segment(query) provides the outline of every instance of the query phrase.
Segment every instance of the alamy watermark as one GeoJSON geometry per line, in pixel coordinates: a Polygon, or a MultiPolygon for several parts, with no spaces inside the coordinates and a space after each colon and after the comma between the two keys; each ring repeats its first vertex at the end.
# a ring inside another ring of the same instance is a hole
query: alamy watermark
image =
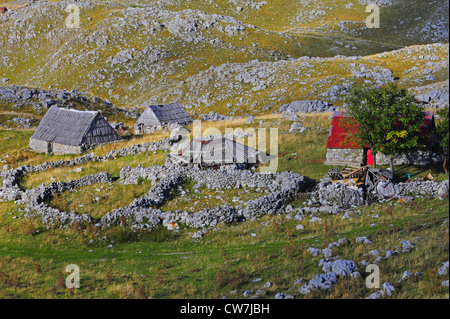
{"type": "Polygon", "coordinates": [[[74,288],[79,289],[80,287],[80,270],[78,266],[74,264],[70,264],[65,268],[66,273],[70,273],[70,274],[66,279],[65,283],[67,288],[72,289],[74,288]]]}
{"type": "Polygon", "coordinates": [[[371,13],[366,19],[366,26],[371,29],[374,28],[380,28],[380,9],[378,5],[374,4],[371,4],[367,6],[365,12],[367,13],[371,13]]]}
{"type": "Polygon", "coordinates": [[[80,9],[78,5],[74,4],[69,4],[65,9],[65,11],[69,13],[69,16],[66,18],[65,23],[68,28],[80,28],[80,9]]]}
{"type": "Polygon", "coordinates": [[[379,289],[380,287],[380,270],[378,265],[374,264],[368,264],[366,268],[366,273],[370,273],[371,274],[367,276],[366,281],[366,287],[370,289],[379,289]]]}
{"type": "MultiPolygon", "coordinates": [[[[69,13],[65,21],[66,26],[69,28],[80,28],[80,7],[75,4],[69,4],[64,10],[69,13]]],[[[371,29],[374,28],[380,28],[380,9],[378,5],[374,4],[370,4],[365,7],[365,12],[370,14],[366,19],[366,26],[371,29]]]]}

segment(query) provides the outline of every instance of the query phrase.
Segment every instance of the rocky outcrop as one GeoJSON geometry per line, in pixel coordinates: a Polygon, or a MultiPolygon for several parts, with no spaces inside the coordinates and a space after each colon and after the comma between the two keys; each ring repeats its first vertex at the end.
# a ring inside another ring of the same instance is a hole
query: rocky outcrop
{"type": "Polygon", "coordinates": [[[334,110],[331,104],[327,102],[318,100],[310,101],[312,100],[305,100],[301,101],[295,101],[291,103],[281,106],[279,110],[282,113],[297,112],[301,113],[324,112],[330,112],[334,110]]]}
{"type": "Polygon", "coordinates": [[[92,96],[84,92],[80,92],[76,90],[67,91],[63,89],[45,89],[31,88],[23,86],[0,86],[0,102],[5,103],[13,104],[15,108],[31,105],[37,112],[44,111],[53,105],[57,105],[61,107],[82,107],[88,110],[110,110],[113,112],[122,112],[122,110],[114,107],[111,103],[92,96]]]}

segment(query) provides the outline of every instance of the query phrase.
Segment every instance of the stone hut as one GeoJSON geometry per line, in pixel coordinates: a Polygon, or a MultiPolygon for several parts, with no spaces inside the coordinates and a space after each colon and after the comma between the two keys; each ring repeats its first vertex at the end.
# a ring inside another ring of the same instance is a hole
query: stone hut
{"type": "Polygon", "coordinates": [[[176,152],[168,154],[168,160],[174,163],[185,166],[192,166],[196,165],[202,167],[211,167],[229,165],[236,165],[244,168],[250,165],[264,164],[270,161],[270,156],[253,148],[224,137],[220,137],[209,140],[194,139],[188,142],[187,146],[180,152],[176,152]]]}
{"type": "MultiPolygon", "coordinates": [[[[333,166],[357,166],[366,165],[366,156],[369,146],[361,147],[357,142],[355,138],[358,129],[356,125],[352,125],[343,120],[349,116],[343,111],[336,111],[333,116],[332,123],[327,143],[327,151],[325,164],[333,166]]],[[[431,150],[434,143],[432,133],[435,127],[434,112],[424,112],[424,121],[420,132],[425,136],[428,143],[426,147],[413,153],[395,157],[393,161],[394,165],[426,165],[433,161],[440,161],[431,154],[431,150]]],[[[376,159],[376,163],[380,165],[389,165],[389,156],[377,152],[376,159]]]]}
{"type": "Polygon", "coordinates": [[[117,131],[113,129],[107,120],[97,111],[82,111],[71,109],[60,108],[56,106],[52,106],[47,112],[33,135],[30,139],[30,148],[36,152],[60,154],[79,154],[86,150],[98,145],[114,142],[121,139],[117,131]]]}
{"type": "Polygon", "coordinates": [[[163,105],[150,105],[146,106],[143,112],[137,120],[135,124],[135,134],[141,134],[154,132],[155,130],[159,130],[166,126],[175,125],[185,125],[189,124],[194,121],[179,102],[174,103],[163,105]]]}

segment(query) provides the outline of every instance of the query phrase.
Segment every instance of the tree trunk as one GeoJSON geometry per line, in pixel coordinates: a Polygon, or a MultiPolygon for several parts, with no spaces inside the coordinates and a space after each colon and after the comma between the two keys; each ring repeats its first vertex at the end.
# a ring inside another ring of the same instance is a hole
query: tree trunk
{"type": "Polygon", "coordinates": [[[448,171],[446,167],[447,165],[447,158],[444,159],[443,167],[446,174],[447,175],[448,175],[448,171]]]}
{"type": "Polygon", "coordinates": [[[373,160],[373,168],[375,168],[376,170],[377,166],[376,157],[377,153],[373,153],[373,149],[372,148],[373,160]]]}
{"type": "Polygon", "coordinates": [[[389,158],[390,170],[393,174],[394,172],[393,158],[391,155],[389,158]]]}

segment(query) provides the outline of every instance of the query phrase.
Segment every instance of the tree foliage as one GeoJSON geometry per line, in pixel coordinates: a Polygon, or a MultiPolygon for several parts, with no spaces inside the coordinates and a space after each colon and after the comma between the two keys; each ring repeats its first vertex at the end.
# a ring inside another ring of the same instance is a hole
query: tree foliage
{"type": "Polygon", "coordinates": [[[439,125],[438,123],[437,130],[437,136],[439,140],[439,143],[443,150],[444,153],[448,158],[449,154],[449,107],[447,106],[446,108],[442,109],[437,112],[440,118],[439,125]]]}
{"type": "Polygon", "coordinates": [[[355,88],[346,101],[346,109],[350,117],[355,121],[358,126],[357,135],[356,137],[361,147],[369,145],[375,154],[379,152],[392,157],[398,155],[411,152],[420,147],[426,145],[420,133],[421,127],[423,123],[423,108],[420,104],[416,103],[414,98],[406,89],[399,89],[396,85],[392,85],[386,88],[373,88],[367,89],[355,88]]]}

